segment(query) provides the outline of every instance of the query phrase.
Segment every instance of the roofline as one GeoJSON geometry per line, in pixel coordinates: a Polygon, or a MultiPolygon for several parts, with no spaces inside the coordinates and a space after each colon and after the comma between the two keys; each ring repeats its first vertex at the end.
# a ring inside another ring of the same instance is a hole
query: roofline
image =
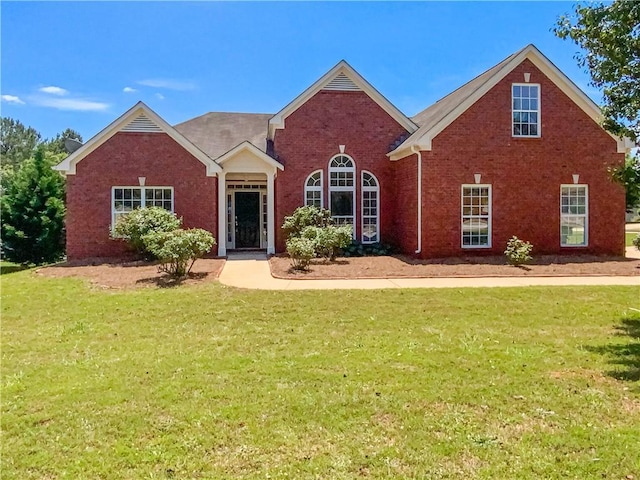
{"type": "MultiPolygon", "coordinates": [[[[501,68],[490,77],[471,94],[433,125],[429,126],[425,125],[412,135],[414,139],[409,138],[395,149],[386,155],[392,160],[397,160],[410,154],[412,145],[423,150],[432,150],[432,140],[500,81],[517,66],[521,64],[525,59],[529,59],[533,64],[597,123],[601,124],[603,117],[599,106],[584,93],[580,88],[531,43],[517,53],[501,68]]],[[[626,153],[630,147],[631,141],[626,138],[621,138],[607,132],[616,141],[618,153],[626,153]]]]}
{"type": "Polygon", "coordinates": [[[217,158],[215,161],[218,165],[222,165],[226,162],[234,157],[235,155],[244,150],[248,150],[257,156],[266,163],[275,168],[282,171],[284,170],[284,166],[279,162],[261,150],[248,140],[245,140],[217,158]]]}
{"type": "Polygon", "coordinates": [[[342,60],[277,113],[269,120],[268,139],[272,140],[275,134],[275,130],[285,128],[285,119],[324,87],[330,80],[341,72],[346,73],[354,82],[359,87],[396,121],[408,131],[412,133],[418,130],[418,126],[409,118],[405,115],[387,99],[344,60],[342,60]]]}
{"type": "Polygon", "coordinates": [[[67,175],[76,175],[76,165],[88,155],[94,151],[121,130],[133,117],[143,113],[159,126],[164,132],[205,165],[207,176],[214,176],[223,170],[205,153],[169,124],[143,102],[139,101],[132,107],[93,137],[81,147],[67,157],[60,163],[52,168],[55,170],[60,171],[67,175]]]}

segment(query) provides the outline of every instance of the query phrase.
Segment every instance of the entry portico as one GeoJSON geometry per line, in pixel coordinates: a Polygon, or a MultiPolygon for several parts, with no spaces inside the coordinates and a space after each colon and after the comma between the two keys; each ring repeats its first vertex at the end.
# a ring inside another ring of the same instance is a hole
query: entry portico
{"type": "Polygon", "coordinates": [[[218,174],[218,255],[225,256],[228,249],[255,248],[266,249],[267,254],[275,254],[275,220],[274,185],[278,170],[284,170],[284,166],[248,141],[244,141],[218,158],[215,162],[223,169],[218,174]]]}

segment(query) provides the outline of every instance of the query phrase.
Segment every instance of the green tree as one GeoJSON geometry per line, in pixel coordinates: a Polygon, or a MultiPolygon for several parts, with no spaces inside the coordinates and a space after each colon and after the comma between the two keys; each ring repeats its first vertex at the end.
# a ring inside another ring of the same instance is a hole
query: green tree
{"type": "Polygon", "coordinates": [[[41,141],[41,137],[39,133],[31,127],[26,127],[20,121],[7,117],[0,117],[0,156],[2,160],[2,166],[7,167],[14,168],[20,165],[24,161],[32,157],[35,149],[41,141]]]}
{"type": "Polygon", "coordinates": [[[13,174],[0,200],[2,247],[3,257],[10,261],[28,264],[42,264],[60,259],[64,252],[64,221],[65,209],[64,202],[65,186],[63,177],[57,172],[53,171],[51,167],[60,160],[60,156],[52,155],[41,145],[36,151],[34,157],[23,162],[22,166],[13,174]]]}
{"type": "Polygon", "coordinates": [[[604,128],[619,136],[626,136],[636,141],[640,136],[640,2],[629,0],[616,0],[611,3],[599,3],[577,4],[574,8],[574,12],[560,17],[553,31],[559,37],[564,39],[569,38],[584,50],[584,53],[578,53],[576,57],[580,66],[587,68],[591,76],[591,84],[603,90],[604,104],[602,109],[605,117],[604,128]]]}
{"type": "Polygon", "coordinates": [[[612,175],[614,179],[625,187],[626,197],[626,206],[628,211],[640,205],[640,158],[637,154],[636,156],[628,155],[626,157],[624,166],[612,170],[612,175]]]}

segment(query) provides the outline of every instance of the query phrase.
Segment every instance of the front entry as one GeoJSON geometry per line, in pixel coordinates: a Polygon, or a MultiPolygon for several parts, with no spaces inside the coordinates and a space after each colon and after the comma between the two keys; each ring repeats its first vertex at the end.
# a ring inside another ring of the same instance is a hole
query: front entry
{"type": "Polygon", "coordinates": [[[243,192],[235,191],[235,248],[239,249],[246,248],[261,248],[261,243],[260,214],[261,196],[260,192],[243,192]]]}

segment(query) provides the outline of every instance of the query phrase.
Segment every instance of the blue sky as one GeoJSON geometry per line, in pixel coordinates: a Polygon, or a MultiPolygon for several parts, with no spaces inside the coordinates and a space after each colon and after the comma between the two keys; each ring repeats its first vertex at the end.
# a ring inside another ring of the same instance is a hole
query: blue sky
{"type": "Polygon", "coordinates": [[[173,125],[210,111],[276,113],[339,61],[345,59],[406,115],[413,115],[529,43],[533,43],[590,96],[597,101],[600,94],[588,86],[589,76],[577,66],[574,56],[578,49],[573,43],[556,38],[551,31],[558,16],[571,11],[572,2],[319,2],[313,3],[275,2],[1,2],[1,113],[36,128],[45,138],[72,127],[87,140],[141,99],[173,125]]]}

